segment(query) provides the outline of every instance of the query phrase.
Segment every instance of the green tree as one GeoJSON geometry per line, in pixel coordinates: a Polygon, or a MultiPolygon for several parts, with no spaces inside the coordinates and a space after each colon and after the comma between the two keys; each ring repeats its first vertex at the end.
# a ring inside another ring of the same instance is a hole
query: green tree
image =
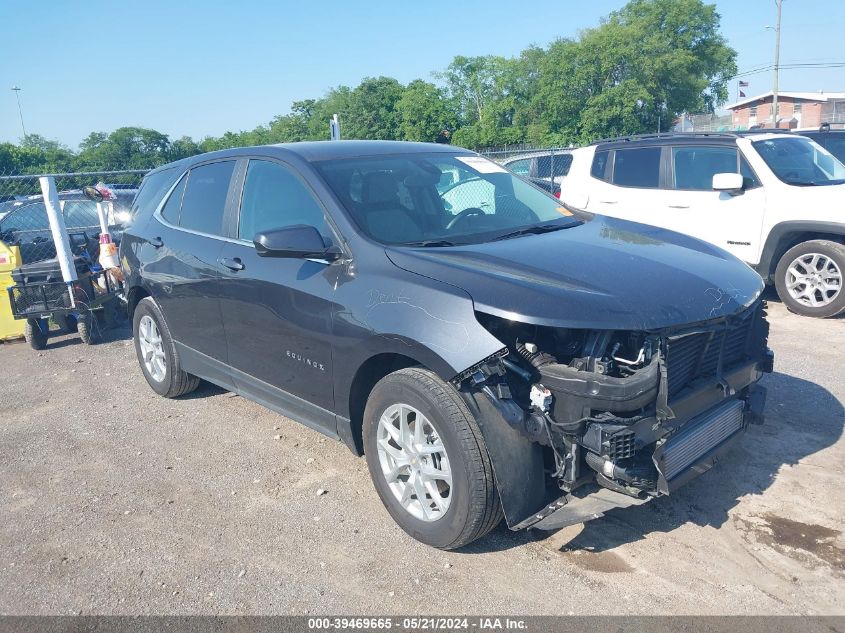
{"type": "MultiPolygon", "coordinates": [[[[367,77],[355,88],[349,92],[342,109],[337,110],[341,116],[342,136],[348,139],[366,139],[399,140],[399,116],[396,105],[403,95],[403,87],[396,79],[382,76],[377,78],[367,77]]],[[[324,120],[325,129],[328,130],[328,118],[324,120]]]]}
{"type": "Polygon", "coordinates": [[[713,5],[706,5],[700,0],[631,0],[624,8],[610,14],[598,27],[584,31],[578,40],[560,40],[552,44],[541,62],[538,82],[531,109],[550,137],[567,140],[588,141],[602,136],[666,130],[681,112],[711,110],[726,99],[727,80],[736,73],[735,53],[719,32],[720,18],[713,5]]]}
{"type": "Polygon", "coordinates": [[[122,127],[108,134],[96,132],[89,135],[80,145],[80,151],[77,161],[81,169],[95,170],[142,169],[160,165],[170,160],[170,145],[168,136],[151,129],[135,127],[122,127]]]}
{"type": "Polygon", "coordinates": [[[413,80],[404,90],[396,105],[396,110],[398,114],[400,139],[411,141],[436,142],[440,137],[444,130],[453,131],[457,124],[457,113],[451,108],[442,90],[433,84],[420,80],[413,80]]]}
{"type": "Polygon", "coordinates": [[[170,144],[169,153],[169,158],[171,161],[175,161],[201,153],[201,149],[199,145],[188,136],[184,136],[175,140],[170,144]]]}

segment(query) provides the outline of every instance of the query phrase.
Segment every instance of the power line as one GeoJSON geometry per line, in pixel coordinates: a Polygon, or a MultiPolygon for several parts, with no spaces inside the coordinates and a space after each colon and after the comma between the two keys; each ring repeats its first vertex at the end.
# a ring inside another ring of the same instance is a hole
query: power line
{"type": "MultiPolygon", "coordinates": [[[[823,62],[807,63],[780,64],[777,68],[782,69],[817,68],[821,69],[845,67],[845,62],[823,62]]],[[[732,78],[742,77],[766,72],[773,69],[775,65],[771,64],[770,65],[749,69],[736,74],[732,78]]]]}

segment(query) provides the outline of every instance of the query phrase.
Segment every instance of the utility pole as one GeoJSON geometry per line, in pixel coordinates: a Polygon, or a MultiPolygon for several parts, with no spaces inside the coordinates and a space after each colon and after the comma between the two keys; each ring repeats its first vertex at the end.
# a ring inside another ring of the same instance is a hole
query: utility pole
{"type": "Polygon", "coordinates": [[[23,120],[21,104],[19,94],[21,90],[18,86],[14,86],[10,89],[15,92],[19,111],[19,115],[22,129],[24,138],[24,141],[27,135],[24,124],[24,120],[23,120]]]}
{"type": "Polygon", "coordinates": [[[780,38],[781,28],[781,13],[783,0],[775,0],[777,11],[777,17],[775,31],[775,45],[773,75],[773,96],[772,109],[773,127],[777,127],[778,121],[778,91],[779,69],[780,38]]]}

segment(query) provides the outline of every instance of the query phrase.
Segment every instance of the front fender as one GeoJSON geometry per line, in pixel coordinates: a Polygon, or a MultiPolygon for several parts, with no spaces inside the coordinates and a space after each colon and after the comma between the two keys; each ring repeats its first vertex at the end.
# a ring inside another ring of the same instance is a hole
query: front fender
{"type": "Polygon", "coordinates": [[[485,390],[461,390],[461,395],[477,421],[486,445],[492,464],[496,484],[508,528],[515,529],[526,520],[541,511],[561,495],[561,491],[552,485],[548,485],[550,480],[545,476],[543,450],[540,445],[529,440],[505,420],[506,416],[523,414],[512,400],[500,400],[485,390]]]}

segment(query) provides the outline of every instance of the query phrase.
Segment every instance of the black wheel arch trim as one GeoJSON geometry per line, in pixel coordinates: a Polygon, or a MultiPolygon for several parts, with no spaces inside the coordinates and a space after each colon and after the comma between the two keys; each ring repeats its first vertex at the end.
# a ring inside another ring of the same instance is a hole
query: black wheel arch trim
{"type": "Polygon", "coordinates": [[[521,434],[504,419],[508,412],[503,408],[510,405],[517,406],[513,401],[496,401],[481,390],[460,390],[460,395],[475,418],[485,442],[492,466],[494,478],[508,528],[514,529],[540,511],[560,495],[560,490],[548,485],[549,481],[545,474],[543,450],[541,446],[521,434]]]}
{"type": "Polygon", "coordinates": [[[779,259],[786,250],[792,246],[781,249],[782,240],[790,234],[801,233],[811,233],[819,235],[821,240],[823,235],[845,237],[845,223],[825,221],[817,221],[803,220],[801,221],[788,221],[777,224],[771,229],[767,237],[761,254],[760,261],[754,268],[766,281],[770,281],[773,275],[779,259]]]}

